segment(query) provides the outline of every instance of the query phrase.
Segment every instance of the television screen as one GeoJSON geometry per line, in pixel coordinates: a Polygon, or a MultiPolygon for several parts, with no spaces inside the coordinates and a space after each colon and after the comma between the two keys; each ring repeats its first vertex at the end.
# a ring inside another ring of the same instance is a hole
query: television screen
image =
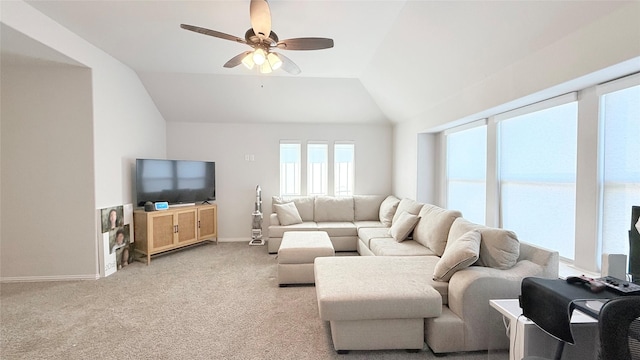
{"type": "Polygon", "coordinates": [[[143,206],[147,201],[154,202],[165,201],[171,204],[191,203],[202,202],[209,200],[215,200],[215,162],[176,160],[136,159],[136,198],[138,206],[143,206]]]}

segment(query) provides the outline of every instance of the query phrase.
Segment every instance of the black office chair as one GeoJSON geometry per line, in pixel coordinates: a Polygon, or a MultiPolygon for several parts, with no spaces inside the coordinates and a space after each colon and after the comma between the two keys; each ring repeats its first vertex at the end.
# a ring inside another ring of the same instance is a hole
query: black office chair
{"type": "Polygon", "coordinates": [[[640,360],[640,296],[627,296],[613,299],[605,303],[600,311],[599,318],[600,350],[600,360],[640,360]]]}

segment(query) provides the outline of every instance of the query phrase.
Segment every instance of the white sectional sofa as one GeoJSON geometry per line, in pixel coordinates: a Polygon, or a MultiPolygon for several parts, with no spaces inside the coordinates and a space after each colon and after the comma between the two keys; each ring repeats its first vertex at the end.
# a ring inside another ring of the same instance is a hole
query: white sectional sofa
{"type": "MultiPolygon", "coordinates": [[[[462,217],[460,212],[391,196],[361,195],[350,197],[302,197],[287,199],[274,197],[272,201],[273,213],[270,217],[268,248],[270,253],[277,252],[283,233],[287,231],[326,231],[336,251],[356,251],[362,256],[375,256],[388,257],[389,261],[376,262],[388,272],[393,272],[394,257],[411,257],[421,264],[415,270],[424,274],[420,278],[430,287],[438,291],[442,298],[442,310],[437,317],[424,318],[424,340],[435,353],[483,350],[490,348],[508,348],[507,337],[491,336],[505,331],[500,315],[489,307],[489,299],[518,298],[521,280],[526,276],[558,277],[558,253],[519,242],[514,232],[472,223],[462,217]],[[503,338],[504,343],[495,342],[503,338]]],[[[326,273],[334,260],[325,257],[322,266],[326,273]]],[[[405,281],[400,274],[397,280],[398,289],[402,289],[405,281]]],[[[321,276],[320,281],[331,282],[331,276],[321,276]]],[[[328,285],[315,283],[317,287],[326,289],[328,285]]],[[[375,349],[375,341],[367,345],[375,349]]],[[[334,338],[334,344],[342,341],[334,338]]],[[[359,261],[355,256],[351,261],[359,261]]]]}
{"type": "Polygon", "coordinates": [[[384,224],[379,221],[379,213],[380,205],[387,196],[377,195],[356,195],[352,197],[307,196],[288,198],[272,197],[272,213],[270,217],[270,225],[268,229],[268,253],[277,253],[284,231],[326,231],[329,236],[336,251],[357,251],[358,229],[365,227],[376,227],[387,228],[384,224]],[[277,211],[282,211],[276,207],[286,203],[294,203],[302,221],[284,225],[280,222],[277,211]]]}

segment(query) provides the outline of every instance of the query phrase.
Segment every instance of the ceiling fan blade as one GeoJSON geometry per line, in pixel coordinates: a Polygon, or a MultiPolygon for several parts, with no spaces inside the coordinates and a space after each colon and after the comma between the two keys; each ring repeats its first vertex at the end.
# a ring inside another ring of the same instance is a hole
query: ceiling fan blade
{"type": "Polygon", "coordinates": [[[281,49],[290,50],[315,50],[331,48],[335,45],[333,39],[325,38],[294,38],[292,39],[288,39],[278,42],[277,47],[281,49]]]}
{"type": "Polygon", "coordinates": [[[237,66],[241,64],[243,59],[249,54],[253,52],[250,51],[246,51],[232,58],[226,63],[224,65],[225,68],[232,68],[237,66]]]}
{"type": "Polygon", "coordinates": [[[181,24],[180,27],[187,30],[215,37],[222,39],[233,41],[240,43],[246,44],[246,40],[235,36],[216,31],[196,26],[189,25],[185,24],[181,24]]]}
{"type": "Polygon", "coordinates": [[[250,7],[250,13],[251,25],[253,29],[255,34],[262,39],[268,38],[271,31],[271,15],[269,6],[266,0],[251,0],[250,7]]]}
{"type": "Polygon", "coordinates": [[[297,75],[301,73],[301,71],[299,67],[291,60],[287,57],[283,55],[280,53],[273,53],[275,54],[279,57],[282,62],[282,64],[281,68],[287,72],[293,75],[297,75]]]}

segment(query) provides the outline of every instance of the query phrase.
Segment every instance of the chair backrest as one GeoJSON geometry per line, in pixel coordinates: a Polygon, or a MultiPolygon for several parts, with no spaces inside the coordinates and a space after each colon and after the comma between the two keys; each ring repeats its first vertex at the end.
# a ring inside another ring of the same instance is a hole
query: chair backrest
{"type": "Polygon", "coordinates": [[[640,296],[626,296],[613,299],[605,303],[600,311],[599,318],[599,324],[600,342],[601,346],[600,355],[600,360],[640,360],[640,296]]]}

